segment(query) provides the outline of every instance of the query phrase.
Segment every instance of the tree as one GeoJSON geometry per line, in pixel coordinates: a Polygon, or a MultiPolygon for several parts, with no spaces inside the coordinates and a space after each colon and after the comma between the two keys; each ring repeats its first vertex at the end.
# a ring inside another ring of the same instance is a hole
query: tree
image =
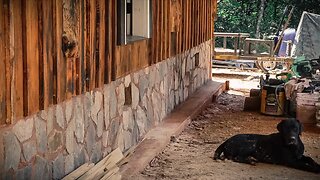
{"type": "Polygon", "coordinates": [[[256,38],[260,38],[260,27],[263,17],[265,8],[265,4],[266,0],[261,0],[260,4],[260,8],[256,27],[256,32],[255,36],[256,38]]]}

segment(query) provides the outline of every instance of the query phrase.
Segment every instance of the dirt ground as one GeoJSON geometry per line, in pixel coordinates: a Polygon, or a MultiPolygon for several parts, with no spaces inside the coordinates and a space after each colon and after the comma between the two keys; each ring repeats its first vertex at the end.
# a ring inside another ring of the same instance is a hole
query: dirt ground
{"type": "MultiPolygon", "coordinates": [[[[258,163],[256,166],[238,163],[227,160],[223,161],[216,161],[212,159],[214,150],[225,140],[231,136],[240,133],[252,133],[267,134],[275,132],[277,123],[284,118],[263,115],[258,112],[243,112],[244,97],[248,94],[250,87],[256,87],[258,80],[258,75],[251,76],[249,75],[223,75],[215,78],[215,80],[230,80],[231,90],[219,96],[215,102],[211,104],[193,120],[191,124],[185,129],[181,135],[177,137],[173,137],[171,143],[167,146],[165,150],[152,160],[142,173],[133,179],[226,179],[230,180],[237,179],[268,179],[272,180],[279,179],[295,179],[299,180],[306,179],[320,179],[320,174],[316,174],[276,165],[258,163]]],[[[320,129],[315,127],[305,126],[304,131],[301,138],[305,145],[305,155],[309,155],[320,164],[320,129]]]]}

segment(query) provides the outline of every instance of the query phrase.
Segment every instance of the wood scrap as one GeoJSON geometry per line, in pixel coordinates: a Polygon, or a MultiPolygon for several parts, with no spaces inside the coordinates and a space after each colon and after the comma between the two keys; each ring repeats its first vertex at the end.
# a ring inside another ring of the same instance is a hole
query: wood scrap
{"type": "Polygon", "coordinates": [[[94,166],[94,163],[86,163],[84,164],[72,172],[68,175],[63,178],[62,180],[72,180],[77,179],[84,174],[90,169],[94,166]]]}

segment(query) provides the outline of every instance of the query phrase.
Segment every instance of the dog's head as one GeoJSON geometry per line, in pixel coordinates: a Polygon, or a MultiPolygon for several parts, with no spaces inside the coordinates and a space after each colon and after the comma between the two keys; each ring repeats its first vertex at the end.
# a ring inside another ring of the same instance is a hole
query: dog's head
{"type": "Polygon", "coordinates": [[[286,145],[298,145],[299,135],[301,135],[302,129],[303,128],[299,120],[292,118],[288,118],[290,119],[282,120],[277,126],[277,128],[280,133],[284,139],[286,145]]]}

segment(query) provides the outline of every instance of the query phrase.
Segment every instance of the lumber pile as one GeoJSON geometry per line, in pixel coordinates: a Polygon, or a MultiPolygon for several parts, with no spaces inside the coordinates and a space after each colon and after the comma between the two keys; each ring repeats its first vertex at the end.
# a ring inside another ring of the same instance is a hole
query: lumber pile
{"type": "Polygon", "coordinates": [[[81,166],[63,178],[63,180],[95,180],[99,179],[104,180],[119,180],[121,179],[121,175],[119,172],[119,167],[123,164],[125,163],[126,158],[129,154],[128,153],[124,155],[118,147],[117,149],[112,152],[96,164],[92,163],[86,163],[81,166]]]}

